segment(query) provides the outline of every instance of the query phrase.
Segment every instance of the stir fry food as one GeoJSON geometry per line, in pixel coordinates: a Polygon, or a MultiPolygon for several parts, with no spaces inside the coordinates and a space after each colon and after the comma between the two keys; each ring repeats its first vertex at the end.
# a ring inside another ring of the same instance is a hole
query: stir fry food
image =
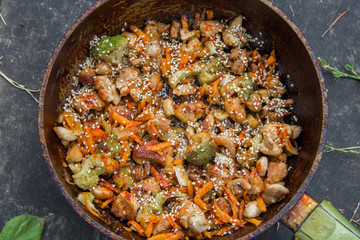
{"type": "Polygon", "coordinates": [[[262,221],[261,213],[266,212],[269,205],[281,201],[289,192],[283,181],[288,173],[287,156],[299,154],[294,140],[300,135],[301,127],[284,123],[284,117],[291,114],[291,107],[295,100],[283,98],[286,90],[277,73],[275,51],[262,55],[256,50],[249,47],[248,42],[253,40],[242,26],[243,16],[239,16],[230,22],[213,20],[213,11],[204,11],[191,18],[185,14],[168,24],[148,20],[143,29],[133,25],[124,27],[120,35],[96,37],[90,44],[90,55],[81,66],[74,83],[78,88],[68,98],[54,130],[68,152],[64,162],[72,172],[72,182],[82,190],[78,198],[94,216],[101,218],[105,212],[128,224],[123,228],[153,240],[169,239],[210,238],[214,235],[226,235],[249,224],[259,225],[262,221]]]}

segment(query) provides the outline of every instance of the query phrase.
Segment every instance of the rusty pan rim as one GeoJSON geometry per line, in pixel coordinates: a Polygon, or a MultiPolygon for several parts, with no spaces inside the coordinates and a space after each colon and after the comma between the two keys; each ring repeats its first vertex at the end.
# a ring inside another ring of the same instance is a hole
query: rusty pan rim
{"type": "MultiPolygon", "coordinates": [[[[273,4],[267,0],[257,0],[264,4],[272,10],[288,24],[296,34],[306,49],[312,62],[317,74],[317,78],[321,87],[323,112],[322,113],[322,131],[320,140],[315,159],[308,175],[303,183],[292,199],[290,199],[282,209],[267,222],[254,231],[240,238],[241,239],[251,239],[259,235],[275,224],[288,212],[294,207],[309,185],[319,165],[325,146],[328,122],[328,102],[324,79],[320,65],[318,62],[317,58],[301,30],[286,16],[286,14],[273,4]]],[[[81,15],[65,34],[53,52],[45,72],[41,89],[38,110],[38,124],[41,146],[44,158],[54,181],[64,197],[71,207],[87,222],[105,235],[113,239],[122,239],[119,235],[98,223],[97,219],[90,214],[88,214],[79,207],[66,191],[55,171],[55,168],[51,161],[49,153],[46,145],[44,127],[43,123],[44,119],[44,100],[46,89],[53,66],[58,55],[65,43],[78,26],[92,13],[99,7],[107,2],[109,0],[99,0],[81,15]]]]}

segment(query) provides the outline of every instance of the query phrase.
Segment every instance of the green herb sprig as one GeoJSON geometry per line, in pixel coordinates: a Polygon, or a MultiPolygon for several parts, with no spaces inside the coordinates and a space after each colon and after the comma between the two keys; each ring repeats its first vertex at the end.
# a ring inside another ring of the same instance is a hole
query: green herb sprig
{"type": "Polygon", "coordinates": [[[337,151],[345,153],[360,154],[360,152],[358,151],[352,150],[355,149],[360,149],[360,147],[359,146],[355,147],[341,148],[337,148],[327,145],[325,145],[325,147],[328,151],[326,152],[337,151]]]}
{"type": "Polygon", "coordinates": [[[318,58],[320,64],[325,70],[329,70],[332,72],[333,76],[337,78],[344,77],[352,78],[358,80],[360,80],[360,76],[355,72],[354,67],[355,69],[354,61],[351,61],[350,64],[346,64],[345,67],[345,69],[350,73],[346,73],[341,71],[336,67],[331,67],[324,59],[318,58]]]}

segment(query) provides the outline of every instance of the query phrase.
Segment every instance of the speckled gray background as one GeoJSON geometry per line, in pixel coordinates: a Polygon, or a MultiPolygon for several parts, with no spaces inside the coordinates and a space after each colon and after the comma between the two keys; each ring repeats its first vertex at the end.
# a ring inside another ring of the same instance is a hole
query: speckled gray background
{"type": "MultiPolygon", "coordinates": [[[[26,213],[44,217],[46,221],[43,239],[108,239],[80,218],[67,203],[53,182],[42,156],[39,141],[37,123],[37,106],[33,99],[24,92],[16,89],[0,78],[0,230],[10,218],[20,214],[26,213]]],[[[39,0],[35,1],[23,0],[0,0],[0,11],[7,22],[6,26],[0,21],[0,58],[0,70],[15,80],[34,89],[40,88],[44,72],[53,50],[73,22],[97,0],[39,0]]],[[[316,55],[339,67],[353,60],[360,65],[360,0],[272,0],[276,5],[287,14],[303,32],[314,50],[316,55]],[[321,35],[335,18],[348,8],[349,12],[339,20],[322,40],[321,35]]],[[[333,152],[324,154],[319,168],[307,192],[318,200],[326,199],[331,201],[336,208],[343,209],[348,220],[360,199],[360,156],[333,152]]],[[[325,76],[329,102],[329,127],[327,144],[340,147],[360,145],[359,135],[360,131],[360,99],[359,95],[360,81],[345,79],[336,79],[326,72],[325,76]]],[[[280,225],[278,230],[274,226],[256,239],[292,239],[291,231],[280,225]]],[[[355,68],[360,72],[360,67],[355,68]]]]}

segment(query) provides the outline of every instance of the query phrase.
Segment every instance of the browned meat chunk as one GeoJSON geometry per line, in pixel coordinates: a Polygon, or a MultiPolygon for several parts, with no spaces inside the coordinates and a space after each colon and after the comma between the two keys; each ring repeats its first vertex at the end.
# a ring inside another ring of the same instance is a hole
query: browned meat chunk
{"type": "Polygon", "coordinates": [[[269,183],[276,183],[281,181],[286,177],[287,173],[287,167],[285,163],[279,162],[270,162],[268,166],[268,175],[267,181],[268,179],[269,183]]]}

